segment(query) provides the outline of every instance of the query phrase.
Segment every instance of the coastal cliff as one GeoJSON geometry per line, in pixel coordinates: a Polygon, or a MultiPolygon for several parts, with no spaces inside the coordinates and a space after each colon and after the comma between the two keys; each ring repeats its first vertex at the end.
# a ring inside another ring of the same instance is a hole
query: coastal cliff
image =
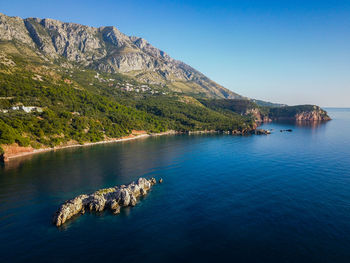
{"type": "Polygon", "coordinates": [[[293,121],[303,121],[310,122],[323,121],[327,121],[331,120],[326,111],[315,105],[301,105],[297,106],[286,106],[275,108],[270,108],[266,109],[256,108],[248,109],[245,114],[247,115],[251,115],[257,123],[264,123],[274,121],[286,120],[293,121]]]}
{"type": "Polygon", "coordinates": [[[326,121],[331,119],[330,117],[324,114],[324,112],[320,111],[314,111],[310,112],[305,112],[297,113],[295,116],[295,120],[298,121],[326,121]]]}
{"type": "Polygon", "coordinates": [[[242,116],[250,116],[254,122],[258,123],[275,121],[279,120],[302,121],[326,121],[331,120],[326,111],[318,106],[314,105],[304,105],[290,106],[286,105],[268,106],[261,106],[256,103],[252,100],[241,100],[219,99],[200,99],[199,101],[204,105],[214,110],[220,111],[223,113],[229,112],[233,112],[242,116]]]}
{"type": "Polygon", "coordinates": [[[331,120],[326,111],[315,105],[301,105],[299,106],[288,106],[276,108],[271,108],[268,113],[269,117],[273,120],[284,120],[307,121],[326,121],[331,120]]]}
{"type": "Polygon", "coordinates": [[[258,123],[262,123],[271,122],[272,120],[269,116],[261,112],[262,111],[258,108],[254,108],[246,110],[245,115],[252,115],[254,119],[254,121],[258,123]]]}

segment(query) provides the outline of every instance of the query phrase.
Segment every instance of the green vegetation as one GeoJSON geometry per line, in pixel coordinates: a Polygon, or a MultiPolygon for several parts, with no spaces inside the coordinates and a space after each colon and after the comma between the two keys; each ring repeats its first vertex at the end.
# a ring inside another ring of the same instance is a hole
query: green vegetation
{"type": "Polygon", "coordinates": [[[103,188],[105,189],[101,189],[95,192],[95,194],[103,195],[108,193],[115,192],[116,190],[116,188],[103,188]]]}
{"type": "Polygon", "coordinates": [[[247,100],[217,99],[199,99],[200,102],[207,107],[212,109],[215,110],[223,112],[234,112],[240,114],[245,114],[247,110],[257,108],[262,109],[262,107],[260,107],[255,103],[251,101],[247,100]]]}
{"type": "Polygon", "coordinates": [[[11,60],[14,64],[0,63],[0,144],[8,144],[17,143],[22,146],[30,145],[34,147],[62,145],[72,140],[82,143],[87,142],[96,142],[108,138],[116,138],[128,135],[134,130],[144,130],[151,133],[164,131],[172,129],[180,131],[203,130],[228,130],[245,129],[253,127],[252,119],[232,112],[223,114],[217,110],[206,107],[194,98],[186,99],[181,95],[170,91],[166,86],[152,85],[138,82],[132,78],[119,74],[99,74],[93,70],[80,68],[76,66],[64,67],[43,60],[28,48],[14,43],[0,43],[1,50],[5,51],[6,61],[11,60]],[[39,107],[25,112],[23,107],[39,107]]]}
{"type": "Polygon", "coordinates": [[[136,107],[137,109],[151,113],[157,116],[171,120],[171,124],[170,128],[172,129],[184,131],[191,130],[218,130],[223,131],[245,129],[253,126],[254,122],[250,119],[242,116],[235,113],[225,114],[212,110],[208,108],[191,103],[184,103],[169,97],[165,97],[163,98],[150,98],[136,102],[136,107]]]}
{"type": "Polygon", "coordinates": [[[132,129],[144,129],[151,132],[158,132],[167,130],[167,125],[163,120],[134,108],[127,107],[120,104],[113,99],[84,90],[72,87],[63,81],[46,78],[41,81],[35,79],[35,73],[17,69],[16,71],[10,74],[0,73],[0,97],[10,98],[12,99],[3,99],[0,101],[2,109],[9,109],[8,112],[0,113],[0,143],[5,144],[10,144],[16,142],[22,145],[26,145],[30,142],[53,146],[72,140],[80,142],[94,142],[102,140],[106,137],[120,137],[130,134],[132,129]],[[41,107],[44,111],[27,113],[19,110],[11,110],[11,108],[18,105],[33,106],[41,107]]]}
{"type": "Polygon", "coordinates": [[[109,138],[117,138],[128,135],[134,130],[144,130],[150,133],[161,132],[168,130],[185,131],[214,130],[219,131],[248,130],[255,127],[255,116],[249,113],[258,111],[262,116],[267,116],[273,119],[279,117],[293,117],[297,112],[314,110],[316,106],[277,107],[259,106],[256,102],[248,100],[209,99],[199,95],[186,96],[181,92],[176,92],[164,85],[141,83],[129,76],[117,73],[113,74],[103,73],[69,63],[63,58],[53,61],[45,59],[38,53],[28,47],[17,43],[0,41],[0,144],[11,144],[16,143],[22,146],[30,145],[35,148],[62,145],[71,141],[80,143],[100,141],[109,138]]]}

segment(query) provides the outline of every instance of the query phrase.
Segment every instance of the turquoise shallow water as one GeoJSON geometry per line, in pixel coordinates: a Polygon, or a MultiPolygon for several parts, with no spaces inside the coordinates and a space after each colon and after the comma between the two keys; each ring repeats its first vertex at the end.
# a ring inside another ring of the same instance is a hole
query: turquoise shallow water
{"type": "Polygon", "coordinates": [[[264,128],[275,128],[274,133],[268,136],[255,136],[245,137],[222,135],[170,136],[157,137],[121,143],[65,150],[37,155],[20,162],[14,162],[0,170],[0,262],[97,262],[211,262],[215,261],[244,262],[350,262],[350,109],[328,109],[333,121],[317,125],[298,125],[291,123],[275,123],[264,125],[264,128]],[[108,212],[80,216],[58,229],[51,225],[51,217],[60,203],[81,193],[89,193],[97,189],[130,182],[141,176],[163,178],[165,183],[156,186],[136,207],[123,210],[120,216],[114,216],[108,212]],[[280,133],[279,129],[293,128],[293,133],[280,133]]]}

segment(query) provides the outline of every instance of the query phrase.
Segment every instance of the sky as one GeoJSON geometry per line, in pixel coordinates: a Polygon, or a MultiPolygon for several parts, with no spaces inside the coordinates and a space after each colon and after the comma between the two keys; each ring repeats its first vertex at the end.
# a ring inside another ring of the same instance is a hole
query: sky
{"type": "Polygon", "coordinates": [[[142,37],[174,58],[185,62],[203,73],[213,80],[231,90],[247,97],[292,105],[301,104],[315,104],[325,107],[350,107],[350,0],[317,0],[244,0],[188,1],[124,0],[74,1],[62,0],[58,1],[26,0],[0,0],[0,12],[10,16],[50,18],[97,27],[111,25],[115,26],[125,34],[142,37]]]}

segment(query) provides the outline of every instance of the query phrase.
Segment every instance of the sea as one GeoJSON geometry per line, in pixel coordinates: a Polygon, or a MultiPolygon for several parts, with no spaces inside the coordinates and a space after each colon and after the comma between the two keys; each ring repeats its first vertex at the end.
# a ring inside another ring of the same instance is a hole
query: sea
{"type": "Polygon", "coordinates": [[[332,120],[328,122],[297,123],[293,122],[275,122],[264,124],[261,128],[273,130],[271,135],[236,136],[212,134],[198,135],[174,135],[151,137],[132,141],[61,150],[34,155],[13,161],[0,167],[0,262],[262,262],[330,262],[350,262],[350,109],[328,108],[332,120]],[[122,209],[120,215],[114,215],[110,212],[90,213],[75,217],[59,228],[52,224],[52,216],[62,202],[83,193],[90,193],[99,189],[132,182],[140,177],[163,179],[163,183],[155,185],[147,196],[141,199],[135,207],[122,209]]]}

